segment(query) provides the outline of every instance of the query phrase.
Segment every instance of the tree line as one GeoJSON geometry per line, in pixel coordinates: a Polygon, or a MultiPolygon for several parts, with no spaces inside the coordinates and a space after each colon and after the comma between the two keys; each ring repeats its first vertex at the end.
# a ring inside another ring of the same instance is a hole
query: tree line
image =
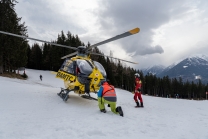
{"type": "Polygon", "coordinates": [[[157,76],[150,74],[146,74],[148,75],[143,76],[143,90],[145,93],[145,94],[162,97],[176,98],[193,99],[205,99],[206,97],[206,92],[208,92],[208,84],[203,84],[200,79],[196,82],[190,81],[192,82],[186,81],[184,82],[181,77],[179,78],[169,78],[169,76],[164,76],[163,78],[155,77],[157,76]]]}
{"type": "MultiPolygon", "coordinates": [[[[142,71],[131,68],[124,65],[119,61],[115,61],[107,57],[91,55],[92,60],[100,62],[106,70],[107,78],[111,84],[115,86],[132,92],[134,89],[134,75],[137,71],[140,74],[143,85],[142,89],[142,93],[144,94],[163,97],[169,97],[174,98],[178,94],[179,98],[198,99],[202,99],[206,97],[204,92],[208,91],[208,84],[202,84],[200,80],[196,83],[192,82],[183,82],[181,78],[177,79],[166,76],[162,78],[159,78],[151,74],[143,75],[142,71]]],[[[46,43],[42,44],[36,43],[29,45],[28,41],[25,39],[2,34],[0,34],[0,73],[7,72],[13,72],[20,67],[24,67],[32,69],[45,70],[58,71],[64,60],[61,59],[61,57],[74,52],[74,50],[61,47],[53,46],[46,43]]],[[[17,1],[13,0],[0,0],[0,30],[20,35],[28,36],[27,32],[27,28],[24,23],[25,22],[21,23],[21,19],[17,15],[14,8],[17,1]]],[[[57,40],[51,41],[54,43],[71,46],[72,47],[84,46],[89,47],[91,43],[85,45],[80,39],[77,35],[71,34],[69,30],[66,34],[62,31],[57,36],[57,40]]],[[[93,51],[102,54],[102,53],[96,46],[93,51]]]]}

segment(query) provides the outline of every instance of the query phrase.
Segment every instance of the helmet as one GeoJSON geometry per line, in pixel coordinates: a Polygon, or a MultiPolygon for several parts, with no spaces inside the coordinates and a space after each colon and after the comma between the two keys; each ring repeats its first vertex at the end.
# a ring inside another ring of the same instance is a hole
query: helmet
{"type": "Polygon", "coordinates": [[[136,77],[140,77],[140,74],[136,73],[135,74],[136,77]]]}

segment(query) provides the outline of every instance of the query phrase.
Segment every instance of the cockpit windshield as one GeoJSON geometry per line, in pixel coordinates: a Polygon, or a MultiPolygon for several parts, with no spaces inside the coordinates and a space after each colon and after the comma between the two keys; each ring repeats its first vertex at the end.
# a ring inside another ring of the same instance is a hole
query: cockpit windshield
{"type": "Polygon", "coordinates": [[[77,56],[83,57],[87,57],[87,55],[82,53],[78,53],[77,56]]]}
{"type": "Polygon", "coordinates": [[[106,77],[106,72],[104,68],[99,62],[93,61],[96,66],[99,70],[103,76],[105,79],[106,77]]]}
{"type": "MultiPolygon", "coordinates": [[[[61,66],[60,70],[67,72],[71,74],[78,74],[76,73],[78,69],[81,74],[90,75],[92,73],[93,67],[92,63],[89,61],[81,59],[77,59],[76,61],[72,61],[71,59],[66,59],[62,66],[61,66]]],[[[95,65],[101,73],[102,74],[105,79],[106,77],[106,72],[104,68],[99,62],[95,61],[93,61],[95,65]]]]}

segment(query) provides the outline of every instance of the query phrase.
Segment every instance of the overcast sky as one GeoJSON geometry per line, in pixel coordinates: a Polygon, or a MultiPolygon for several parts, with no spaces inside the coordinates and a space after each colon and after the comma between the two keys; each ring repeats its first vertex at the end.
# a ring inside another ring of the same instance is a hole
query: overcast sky
{"type": "Polygon", "coordinates": [[[191,55],[198,54],[204,54],[208,55],[208,13],[207,9],[208,5],[208,0],[63,0],[59,1],[55,0],[17,0],[18,2],[15,7],[18,17],[22,17],[21,22],[24,22],[27,27],[29,37],[46,40],[47,41],[56,40],[58,35],[63,30],[65,34],[69,31],[73,34],[79,36],[82,42],[86,44],[89,42],[92,44],[99,42],[130,30],[136,27],[140,27],[140,32],[137,34],[99,46],[99,49],[107,55],[110,55],[110,51],[114,52],[112,56],[140,63],[136,65],[130,64],[125,65],[138,69],[150,67],[154,65],[161,65],[168,66],[185,58],[191,55]]]}

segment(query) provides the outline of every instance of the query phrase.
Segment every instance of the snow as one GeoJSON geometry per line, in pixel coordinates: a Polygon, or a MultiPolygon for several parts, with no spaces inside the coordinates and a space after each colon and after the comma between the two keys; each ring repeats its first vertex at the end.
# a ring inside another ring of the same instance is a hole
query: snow
{"type": "Polygon", "coordinates": [[[195,66],[202,65],[208,65],[207,62],[208,64],[208,57],[206,55],[200,54],[194,54],[196,55],[189,56],[188,59],[189,62],[188,65],[192,64],[190,65],[197,65],[195,66]]]}
{"type": "Polygon", "coordinates": [[[193,58],[198,59],[202,59],[208,61],[208,56],[207,56],[203,54],[194,54],[190,56],[187,58],[192,59],[193,58]]]}
{"type": "Polygon", "coordinates": [[[189,66],[183,66],[183,68],[187,68],[189,66]]]}
{"type": "MultiPolygon", "coordinates": [[[[117,88],[116,89],[118,100],[117,105],[121,105],[124,112],[124,117],[113,114],[106,105],[107,113],[102,113],[99,111],[97,102],[93,100],[89,100],[82,98],[74,93],[70,93],[69,101],[65,102],[56,94],[60,91],[60,87],[64,87],[62,80],[56,79],[54,74],[49,71],[45,71],[26,69],[26,73],[29,77],[28,80],[23,80],[0,77],[0,91],[0,139],[64,139],[68,138],[73,139],[93,139],[97,138],[102,139],[134,139],[138,138],[145,139],[208,139],[208,112],[207,108],[208,104],[208,100],[201,101],[176,99],[170,98],[162,98],[143,95],[144,104],[145,108],[134,108],[133,94],[127,91],[117,88]],[[43,75],[43,81],[40,81],[39,74],[43,75]]],[[[95,93],[93,96],[96,97],[95,93]]]]}
{"type": "Polygon", "coordinates": [[[199,75],[194,77],[196,78],[194,79],[201,79],[201,76],[199,75]]]}

